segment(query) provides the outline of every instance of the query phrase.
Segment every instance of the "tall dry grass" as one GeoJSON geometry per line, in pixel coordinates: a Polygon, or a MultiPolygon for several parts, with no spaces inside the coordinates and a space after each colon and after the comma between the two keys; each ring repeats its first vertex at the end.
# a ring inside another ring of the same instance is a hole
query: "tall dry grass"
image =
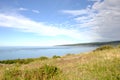
{"type": "Polygon", "coordinates": [[[54,58],[42,60],[37,59],[37,60],[30,62],[32,63],[25,64],[21,64],[15,63],[17,64],[0,64],[0,79],[3,80],[39,80],[120,80],[120,47],[113,47],[111,48],[101,47],[101,50],[100,48],[95,50],[95,51],[90,52],[81,54],[77,54],[71,55],[63,56],[59,58],[54,58]],[[51,68],[45,68],[45,66],[43,65],[47,65],[51,68]],[[43,75],[42,78],[41,77],[40,79],[41,75],[43,75]],[[107,49],[102,49],[105,48],[107,49]],[[42,68],[42,72],[41,70],[42,68]],[[52,74],[53,76],[51,76],[52,74]],[[7,79],[6,77],[7,75],[7,79]],[[47,71],[49,72],[46,72],[47,71]],[[53,74],[54,72],[54,75],[53,74]],[[28,76],[25,76],[26,75],[28,76]],[[15,77],[16,76],[18,77],[15,77]],[[51,77],[48,77],[49,76],[51,77]]]}

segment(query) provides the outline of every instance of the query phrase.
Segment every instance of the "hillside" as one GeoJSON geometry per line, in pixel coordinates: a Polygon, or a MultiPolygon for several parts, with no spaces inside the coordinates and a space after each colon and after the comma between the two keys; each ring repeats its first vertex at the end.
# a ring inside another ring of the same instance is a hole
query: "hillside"
{"type": "Polygon", "coordinates": [[[100,48],[99,48],[91,52],[84,53],[80,54],[70,54],[63,56],[60,57],[56,56],[52,57],[54,58],[46,59],[37,59],[32,62],[31,62],[27,64],[17,64],[19,63],[11,64],[0,64],[0,79],[3,80],[120,80],[120,47],[116,47],[114,48],[109,46],[105,46],[100,48]]]}
{"type": "Polygon", "coordinates": [[[106,42],[97,42],[85,43],[81,43],[71,44],[59,45],[60,46],[96,46],[109,45],[116,45],[120,44],[120,41],[110,41],[106,42]]]}

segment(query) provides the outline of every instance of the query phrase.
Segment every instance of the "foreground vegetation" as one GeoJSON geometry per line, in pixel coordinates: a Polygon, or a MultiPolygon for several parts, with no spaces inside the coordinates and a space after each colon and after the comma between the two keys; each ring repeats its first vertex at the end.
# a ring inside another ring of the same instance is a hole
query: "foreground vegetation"
{"type": "Polygon", "coordinates": [[[54,56],[51,58],[43,57],[30,60],[26,59],[23,59],[23,63],[19,62],[21,60],[17,60],[10,64],[9,63],[11,62],[6,63],[5,60],[3,63],[1,60],[0,69],[0,79],[3,80],[120,80],[120,47],[104,46],[101,47],[91,52],[80,54],[73,54],[60,57],[61,56],[54,56]],[[25,60],[27,60],[29,61],[24,64],[23,64],[25,60]]]}

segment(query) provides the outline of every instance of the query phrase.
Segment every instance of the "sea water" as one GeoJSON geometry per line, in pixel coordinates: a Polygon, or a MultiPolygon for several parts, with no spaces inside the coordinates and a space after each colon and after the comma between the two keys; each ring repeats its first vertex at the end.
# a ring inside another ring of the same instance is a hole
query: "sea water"
{"type": "Polygon", "coordinates": [[[55,55],[62,56],[68,54],[76,54],[84,52],[92,51],[92,50],[96,49],[96,46],[55,46],[53,47],[0,47],[0,60],[16,59],[18,59],[31,58],[35,58],[43,56],[51,57],[55,55]]]}

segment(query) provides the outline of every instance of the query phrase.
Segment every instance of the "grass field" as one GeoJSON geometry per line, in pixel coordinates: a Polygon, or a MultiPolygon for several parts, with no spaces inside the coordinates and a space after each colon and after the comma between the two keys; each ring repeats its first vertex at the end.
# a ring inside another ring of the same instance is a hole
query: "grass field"
{"type": "MultiPolygon", "coordinates": [[[[53,58],[49,58],[39,59],[38,58],[34,60],[34,59],[29,62],[27,62],[24,64],[19,63],[19,61],[17,61],[11,64],[6,64],[1,62],[0,67],[0,79],[3,80],[120,80],[120,47],[104,46],[93,51],[85,53],[77,54],[71,54],[59,57],[60,56],[54,56],[53,58]]],[[[24,63],[23,61],[22,63],[24,63]]]]}

